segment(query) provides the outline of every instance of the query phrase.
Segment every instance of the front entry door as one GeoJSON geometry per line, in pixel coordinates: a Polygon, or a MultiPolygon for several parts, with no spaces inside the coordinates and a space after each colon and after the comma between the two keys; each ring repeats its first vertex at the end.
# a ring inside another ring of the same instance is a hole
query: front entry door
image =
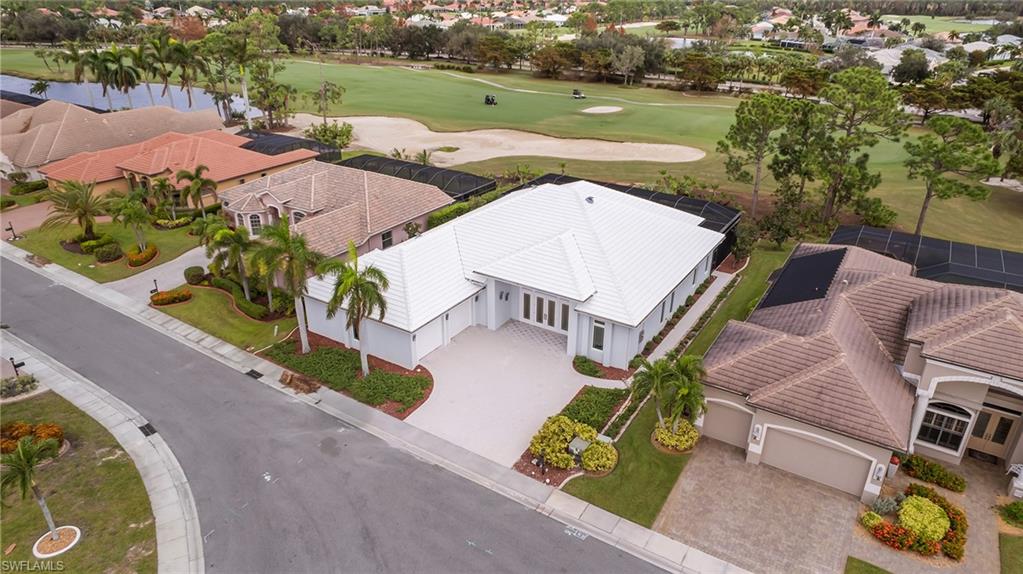
{"type": "Polygon", "coordinates": [[[528,322],[552,330],[568,332],[569,305],[562,301],[539,293],[523,290],[522,319],[528,322]]]}
{"type": "Polygon", "coordinates": [[[979,414],[968,444],[969,448],[1000,458],[1004,458],[1006,452],[1008,439],[1019,417],[990,410],[982,410],[979,414]]]}

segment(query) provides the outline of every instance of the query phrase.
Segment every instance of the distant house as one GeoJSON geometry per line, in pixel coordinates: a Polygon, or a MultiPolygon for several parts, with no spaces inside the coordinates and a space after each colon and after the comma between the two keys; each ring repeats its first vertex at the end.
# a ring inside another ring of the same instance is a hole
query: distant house
{"type": "Polygon", "coordinates": [[[774,29],[774,25],[769,22],[760,22],[750,27],[750,38],[757,40],[761,40],[769,36],[774,29]]]}
{"type": "Polygon", "coordinates": [[[422,229],[426,229],[426,217],[434,211],[451,203],[452,199],[435,186],[408,180],[322,162],[314,161],[299,165],[227,190],[220,195],[225,216],[233,225],[246,228],[254,235],[258,235],[263,227],[284,220],[295,226],[295,230],[305,236],[311,249],[332,257],[344,254],[350,241],[355,243],[360,253],[391,247],[409,239],[405,226],[412,222],[422,229]]]}
{"type": "Polygon", "coordinates": [[[948,61],[948,58],[936,51],[920,47],[910,43],[906,43],[895,47],[868,52],[869,55],[882,66],[882,72],[886,75],[890,75],[895,67],[900,63],[903,53],[907,50],[917,50],[922,52],[927,60],[929,69],[933,69],[938,66],[948,61]]]}

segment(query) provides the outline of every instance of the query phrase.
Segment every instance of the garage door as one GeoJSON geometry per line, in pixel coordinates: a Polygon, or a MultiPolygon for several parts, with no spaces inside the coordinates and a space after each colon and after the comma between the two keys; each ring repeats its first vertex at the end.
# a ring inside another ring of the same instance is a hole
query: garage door
{"type": "Polygon", "coordinates": [[[765,436],[765,440],[760,462],[792,473],[860,497],[870,471],[871,463],[866,459],[845,451],[805,439],[795,434],[775,429],[769,429],[765,436]]]}
{"type": "Polygon", "coordinates": [[[449,341],[466,328],[470,326],[472,318],[472,299],[463,302],[452,309],[446,314],[447,320],[447,329],[446,331],[447,341],[449,341]]]}
{"type": "Polygon", "coordinates": [[[704,416],[702,433],[706,436],[745,449],[747,448],[750,429],[752,421],[752,414],[732,406],[713,401],[707,401],[707,410],[704,416]]]}
{"type": "Polygon", "coordinates": [[[443,337],[442,324],[443,316],[441,316],[421,328],[415,333],[416,337],[416,350],[417,356],[416,361],[420,360],[429,353],[442,345],[443,341],[443,337]]]}

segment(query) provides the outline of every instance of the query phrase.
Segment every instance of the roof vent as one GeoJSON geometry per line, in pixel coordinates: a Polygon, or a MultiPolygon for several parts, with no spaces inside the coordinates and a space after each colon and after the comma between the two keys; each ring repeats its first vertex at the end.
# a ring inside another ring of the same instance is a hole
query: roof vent
{"type": "Polygon", "coordinates": [[[586,202],[590,204],[593,204],[594,202],[594,198],[591,196],[587,196],[585,199],[586,202]]]}

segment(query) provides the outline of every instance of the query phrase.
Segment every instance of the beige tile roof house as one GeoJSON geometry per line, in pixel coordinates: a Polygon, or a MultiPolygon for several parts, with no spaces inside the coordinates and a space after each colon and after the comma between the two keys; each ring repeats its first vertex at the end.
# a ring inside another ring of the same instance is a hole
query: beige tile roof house
{"type": "Polygon", "coordinates": [[[254,235],[264,226],[286,218],[306,237],[311,248],[331,257],[345,251],[350,240],[363,252],[396,244],[408,238],[403,226],[412,221],[425,230],[426,215],[454,201],[435,186],[367,171],[316,161],[311,161],[230,189],[220,195],[225,213],[235,224],[247,227],[254,235]]]}
{"type": "Polygon", "coordinates": [[[797,247],[760,304],[745,322],[729,321],[705,357],[709,407],[702,423],[705,434],[745,448],[749,462],[764,462],[835,487],[868,500],[876,496],[884,476],[883,468],[891,451],[916,451],[957,464],[968,450],[1009,463],[1023,461],[1023,294],[1002,289],[941,283],[912,276],[912,266],[855,246],[803,244],[797,247]]]}
{"type": "Polygon", "coordinates": [[[64,102],[50,100],[36,107],[20,110],[0,119],[0,149],[5,157],[0,162],[10,167],[25,170],[38,167],[85,151],[97,151],[143,141],[171,131],[186,134],[223,128],[223,124],[215,110],[209,109],[190,112],[182,112],[166,107],[158,106],[101,114],[64,102]]]}

